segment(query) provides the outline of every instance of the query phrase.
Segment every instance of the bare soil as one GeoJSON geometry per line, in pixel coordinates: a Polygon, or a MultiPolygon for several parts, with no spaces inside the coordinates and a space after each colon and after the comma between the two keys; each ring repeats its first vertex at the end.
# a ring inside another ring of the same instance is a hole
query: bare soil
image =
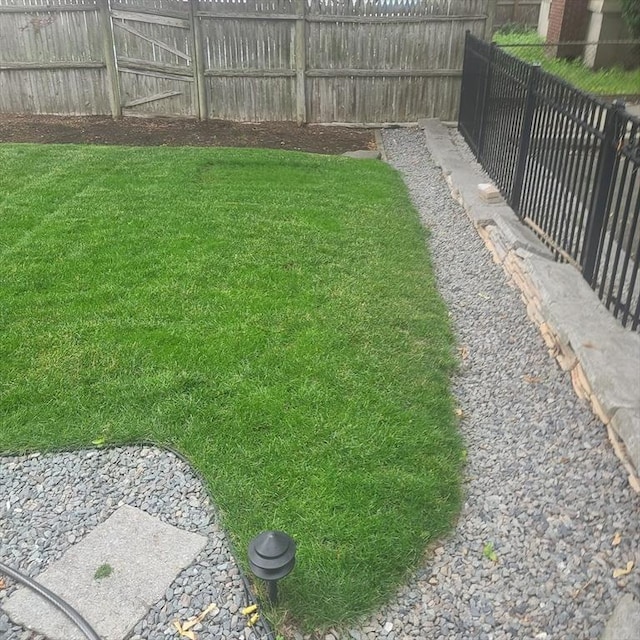
{"type": "Polygon", "coordinates": [[[145,146],[253,147],[294,150],[326,154],[336,154],[363,149],[375,149],[375,136],[373,130],[342,127],[313,125],[301,126],[286,122],[258,123],[241,123],[217,120],[205,121],[165,118],[125,118],[117,120],[101,116],[51,116],[0,114],[0,142],[65,143],[145,146]]]}

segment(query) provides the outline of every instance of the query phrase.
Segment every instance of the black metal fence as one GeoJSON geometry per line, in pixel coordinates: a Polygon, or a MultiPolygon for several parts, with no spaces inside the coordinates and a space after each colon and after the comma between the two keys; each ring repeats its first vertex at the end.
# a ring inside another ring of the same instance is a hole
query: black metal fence
{"type": "Polygon", "coordinates": [[[467,32],[458,127],[468,144],[514,211],[551,248],[557,259],[573,263],[622,325],[640,331],[640,120],[627,113],[622,104],[607,105],[540,69],[508,54],[495,45],[484,42],[467,32]]]}

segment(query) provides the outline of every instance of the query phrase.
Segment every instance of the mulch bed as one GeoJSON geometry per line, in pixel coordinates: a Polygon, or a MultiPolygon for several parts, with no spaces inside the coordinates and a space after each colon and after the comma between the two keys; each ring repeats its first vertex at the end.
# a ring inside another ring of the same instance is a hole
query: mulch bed
{"type": "Polygon", "coordinates": [[[0,142],[61,143],[96,144],[142,146],[253,147],[294,150],[326,154],[336,154],[363,149],[375,149],[375,136],[373,130],[330,126],[298,126],[294,123],[284,122],[258,123],[243,123],[215,120],[202,122],[195,120],[164,118],[147,119],[130,117],[117,120],[101,116],[53,116],[0,114],[0,142]]]}

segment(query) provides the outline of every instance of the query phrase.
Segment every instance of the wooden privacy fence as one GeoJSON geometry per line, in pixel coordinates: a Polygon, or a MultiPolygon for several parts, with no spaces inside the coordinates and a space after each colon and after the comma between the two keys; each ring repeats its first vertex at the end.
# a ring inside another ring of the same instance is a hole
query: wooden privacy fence
{"type": "Polygon", "coordinates": [[[352,122],[399,122],[431,117],[455,120],[458,105],[465,30],[482,36],[487,20],[487,0],[0,0],[0,113],[95,114],[213,118],[245,121],[352,122]]]}
{"type": "Polygon", "coordinates": [[[540,10],[541,0],[497,0],[496,4],[495,19],[493,25],[494,29],[509,25],[514,25],[532,28],[537,28],[540,10]]]}

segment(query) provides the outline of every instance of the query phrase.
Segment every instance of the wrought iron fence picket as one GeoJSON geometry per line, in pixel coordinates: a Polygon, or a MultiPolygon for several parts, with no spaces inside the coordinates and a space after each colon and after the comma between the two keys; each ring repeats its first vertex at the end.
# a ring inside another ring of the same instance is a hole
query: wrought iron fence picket
{"type": "Polygon", "coordinates": [[[640,328],[640,120],[627,113],[621,104],[608,105],[553,76],[467,33],[466,37],[458,128],[473,152],[522,221],[530,226],[552,250],[558,260],[569,261],[577,267],[603,302],[622,323],[635,331],[640,328]]]}

